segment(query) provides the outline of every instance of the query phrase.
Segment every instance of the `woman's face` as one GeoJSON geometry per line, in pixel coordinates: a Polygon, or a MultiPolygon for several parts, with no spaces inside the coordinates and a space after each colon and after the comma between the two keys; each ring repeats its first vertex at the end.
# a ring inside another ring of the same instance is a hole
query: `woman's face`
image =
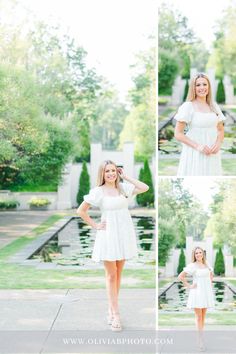
{"type": "Polygon", "coordinates": [[[203,251],[201,249],[197,248],[195,251],[195,257],[196,261],[202,261],[203,259],[203,251]]]}
{"type": "Polygon", "coordinates": [[[106,184],[106,182],[109,183],[114,183],[116,181],[117,177],[117,171],[116,166],[112,164],[109,164],[105,166],[104,175],[104,180],[106,184]]]}
{"type": "Polygon", "coordinates": [[[202,98],[207,96],[209,91],[209,85],[207,79],[201,77],[196,80],[195,87],[196,96],[202,98]]]}

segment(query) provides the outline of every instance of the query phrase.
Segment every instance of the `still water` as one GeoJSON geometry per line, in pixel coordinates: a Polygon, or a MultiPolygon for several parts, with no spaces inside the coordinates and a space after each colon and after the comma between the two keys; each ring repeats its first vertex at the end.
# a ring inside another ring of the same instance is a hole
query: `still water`
{"type": "MultiPolygon", "coordinates": [[[[183,311],[186,307],[187,300],[188,296],[188,291],[183,287],[182,283],[175,282],[166,292],[159,297],[159,309],[167,311],[183,311]]],[[[215,298],[215,306],[216,310],[231,311],[236,312],[236,296],[233,292],[225,283],[221,282],[213,282],[213,290],[215,298]]]]}
{"type": "MultiPolygon", "coordinates": [[[[44,262],[55,262],[59,264],[79,265],[83,265],[90,262],[96,231],[86,224],[79,218],[73,218],[70,222],[49,241],[45,246],[32,256],[32,259],[38,259],[44,262]]],[[[135,263],[153,264],[155,260],[155,250],[154,248],[155,244],[154,240],[155,226],[154,218],[147,216],[143,217],[139,216],[133,216],[132,218],[136,231],[139,254],[138,260],[129,262],[136,264],[135,263]]],[[[99,221],[100,217],[93,217],[95,221],[99,221]]]]}

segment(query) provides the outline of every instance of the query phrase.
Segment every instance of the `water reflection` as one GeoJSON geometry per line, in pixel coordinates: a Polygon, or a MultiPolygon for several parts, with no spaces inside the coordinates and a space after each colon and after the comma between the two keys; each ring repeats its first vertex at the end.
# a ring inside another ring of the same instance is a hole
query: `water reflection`
{"type": "MultiPolygon", "coordinates": [[[[159,298],[159,309],[162,309],[166,311],[172,311],[177,312],[187,308],[186,307],[188,295],[188,291],[183,287],[182,283],[178,283],[176,282],[163,294],[159,298]]],[[[236,296],[233,292],[225,283],[221,282],[213,282],[213,290],[215,298],[215,306],[217,310],[232,311],[236,311],[236,296]]]]}
{"type": "MultiPolygon", "coordinates": [[[[79,218],[74,218],[60,231],[39,251],[31,258],[37,258],[45,262],[56,261],[54,260],[65,258],[79,259],[81,260],[90,259],[95,239],[96,231],[92,229],[79,218]]],[[[138,248],[139,250],[139,260],[146,261],[155,260],[154,239],[155,226],[154,219],[151,217],[134,216],[132,217],[136,231],[138,248]]],[[[96,223],[100,220],[99,216],[93,217],[96,223]]]]}

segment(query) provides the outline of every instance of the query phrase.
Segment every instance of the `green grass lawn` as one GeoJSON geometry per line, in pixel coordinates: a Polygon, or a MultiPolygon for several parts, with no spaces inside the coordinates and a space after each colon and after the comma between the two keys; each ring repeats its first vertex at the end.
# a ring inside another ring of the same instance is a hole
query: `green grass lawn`
{"type": "MultiPolygon", "coordinates": [[[[82,270],[77,267],[73,270],[64,269],[52,270],[49,269],[45,270],[37,269],[33,266],[28,266],[13,264],[9,264],[7,261],[10,256],[12,256],[22,248],[38,236],[44,232],[57,221],[65,215],[63,214],[56,214],[51,216],[38,227],[33,230],[30,234],[21,237],[4,247],[0,251],[0,265],[1,269],[0,276],[0,289],[60,289],[75,288],[88,289],[105,288],[104,273],[104,269],[94,270],[82,270]]],[[[124,269],[123,275],[122,286],[124,288],[155,288],[155,271],[148,269],[141,269],[134,270],[128,269],[124,269]]]]}
{"type": "Polygon", "coordinates": [[[222,161],[223,175],[228,176],[236,176],[236,157],[235,155],[235,159],[223,159],[222,161]]]}
{"type": "Polygon", "coordinates": [[[159,280],[158,284],[159,288],[161,288],[168,284],[168,283],[173,282],[173,278],[168,278],[170,279],[165,279],[159,280]]]}
{"type": "Polygon", "coordinates": [[[232,279],[227,279],[227,282],[232,284],[232,285],[236,287],[236,280],[232,279]]]}
{"type": "Polygon", "coordinates": [[[177,159],[159,159],[158,164],[159,177],[160,176],[175,176],[177,175],[177,171],[179,160],[177,159]]]}
{"type": "MultiPolygon", "coordinates": [[[[160,313],[160,311],[158,316],[159,326],[166,326],[170,327],[174,326],[178,327],[185,326],[195,326],[195,318],[193,312],[185,313],[160,313]]],[[[206,325],[236,325],[236,317],[235,312],[227,312],[221,311],[223,312],[212,313],[208,313],[206,317],[206,325]]]]}
{"type": "MultiPolygon", "coordinates": [[[[74,270],[68,270],[64,269],[52,270],[49,269],[45,270],[35,269],[35,267],[6,264],[0,263],[1,270],[0,277],[0,289],[90,289],[105,288],[105,283],[104,270],[79,270],[78,268],[74,270]]],[[[124,288],[155,288],[155,272],[148,270],[134,270],[126,269],[123,271],[122,286],[124,288]]]]}
{"type": "Polygon", "coordinates": [[[59,220],[65,216],[66,214],[60,213],[62,214],[55,214],[51,216],[39,226],[32,230],[32,232],[15,240],[6,246],[0,249],[0,263],[6,259],[10,256],[14,255],[17,252],[23,247],[29,243],[39,235],[43,233],[52,226],[59,220]]]}
{"type": "MultiPolygon", "coordinates": [[[[158,163],[159,169],[158,167],[159,172],[159,176],[176,176],[177,174],[178,162],[180,161],[177,159],[159,159],[158,163]]],[[[236,176],[236,158],[234,159],[223,159],[222,162],[223,175],[226,176],[236,176]]]]}

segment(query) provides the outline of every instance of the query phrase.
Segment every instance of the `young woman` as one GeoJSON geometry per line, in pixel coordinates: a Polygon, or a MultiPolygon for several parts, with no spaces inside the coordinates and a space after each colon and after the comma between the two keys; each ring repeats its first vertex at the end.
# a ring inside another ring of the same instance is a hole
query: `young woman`
{"type": "Polygon", "coordinates": [[[99,167],[97,187],[90,190],[89,194],[84,196],[84,200],[77,210],[77,212],[82,219],[93,228],[97,230],[96,238],[93,251],[92,258],[95,262],[104,261],[109,306],[107,319],[113,331],[119,331],[122,329],[119,315],[118,298],[121,280],[121,274],[126,260],[137,256],[137,252],[136,237],[131,217],[127,207],[131,196],[146,192],[149,188],[146,184],[133,178],[127,176],[124,172],[122,168],[118,168],[114,162],[107,160],[99,167]],[[99,207],[102,213],[101,218],[101,222],[97,223],[89,216],[88,211],[91,205],[99,207]],[[130,183],[120,183],[121,178],[130,183]]]}
{"type": "Polygon", "coordinates": [[[212,285],[213,275],[213,271],[206,260],[204,250],[200,247],[196,247],[192,252],[192,263],[186,266],[182,272],[180,273],[178,277],[183,283],[186,288],[190,289],[189,294],[187,305],[187,309],[188,308],[194,309],[196,320],[196,324],[198,331],[199,339],[199,343],[200,349],[204,349],[204,347],[202,335],[204,327],[207,308],[214,308],[214,298],[212,285]],[[193,283],[189,284],[186,279],[187,274],[193,276],[193,283]]]}
{"type": "Polygon", "coordinates": [[[191,81],[187,98],[187,101],[180,106],[176,115],[175,116],[176,121],[177,121],[175,129],[175,138],[180,141],[183,145],[177,176],[218,176],[222,174],[221,169],[221,163],[220,150],[221,144],[224,138],[224,129],[223,122],[225,118],[217,104],[212,99],[211,86],[208,78],[205,74],[199,73],[191,81]],[[185,135],[184,133],[186,126],[188,131],[185,135]]]}

